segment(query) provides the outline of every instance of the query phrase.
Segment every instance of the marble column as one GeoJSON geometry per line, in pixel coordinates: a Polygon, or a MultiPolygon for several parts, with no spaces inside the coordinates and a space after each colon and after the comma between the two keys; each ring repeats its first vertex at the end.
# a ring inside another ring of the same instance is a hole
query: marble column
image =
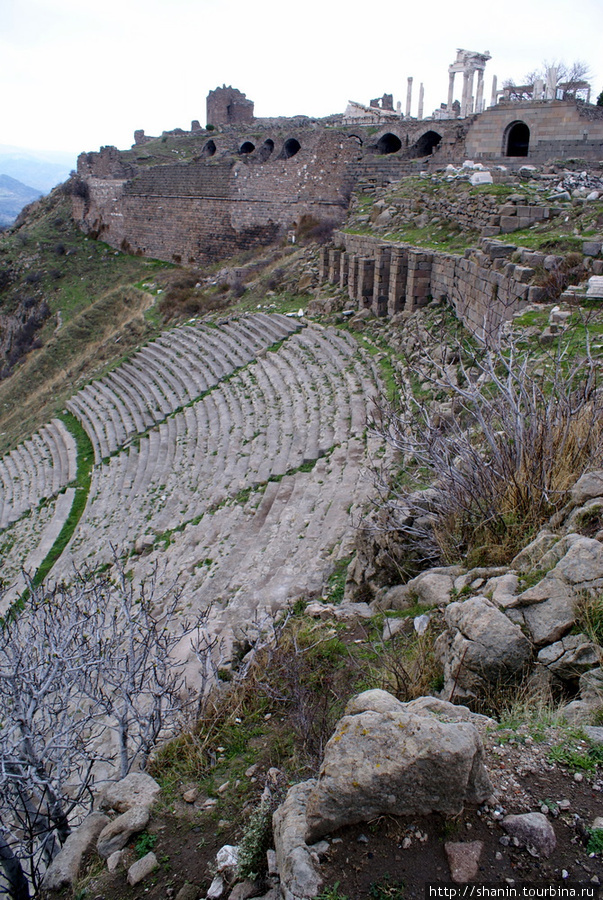
{"type": "Polygon", "coordinates": [[[406,117],[410,117],[411,104],[412,92],[412,88],[413,78],[408,76],[408,82],[406,104],[406,117]]]}
{"type": "Polygon", "coordinates": [[[417,117],[419,120],[423,120],[424,110],[424,86],[421,82],[419,93],[418,112],[417,117]]]}
{"type": "Polygon", "coordinates": [[[455,72],[449,72],[449,85],[447,107],[447,111],[452,114],[452,106],[454,98],[454,88],[455,72]]]}
{"type": "Polygon", "coordinates": [[[477,88],[476,93],[475,112],[480,114],[483,110],[483,99],[484,77],[484,69],[477,69],[477,88]]]}

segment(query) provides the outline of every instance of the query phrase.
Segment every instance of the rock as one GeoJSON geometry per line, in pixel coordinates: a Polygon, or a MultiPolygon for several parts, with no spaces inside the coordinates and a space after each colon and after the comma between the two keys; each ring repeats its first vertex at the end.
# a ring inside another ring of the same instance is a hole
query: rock
{"type": "Polygon", "coordinates": [[[405,623],[405,619],[401,618],[395,618],[385,617],[383,624],[383,628],[381,640],[384,642],[389,640],[399,632],[404,629],[405,623]]]}
{"type": "Polygon", "coordinates": [[[58,855],[54,858],[44,875],[43,886],[46,890],[58,891],[66,887],[72,887],[78,876],[83,855],[90,849],[109,820],[107,816],[99,812],[93,812],[85,818],[81,824],[69,835],[58,855]]]}
{"type": "Polygon", "coordinates": [[[536,646],[553,643],[559,640],[572,628],[575,618],[575,610],[576,596],[572,588],[553,573],[549,573],[534,587],[524,592],[518,598],[526,625],[536,646]]]}
{"type": "Polygon", "coordinates": [[[583,729],[589,741],[594,744],[603,744],[603,727],[599,726],[585,726],[583,729]]]}
{"type": "Polygon", "coordinates": [[[132,886],[136,885],[150,875],[158,866],[158,860],[153,852],[149,852],[130,866],[128,870],[127,877],[128,884],[132,886]]]}
{"type": "Polygon", "coordinates": [[[450,702],[431,696],[426,696],[401,704],[403,708],[418,715],[432,714],[442,721],[450,722],[461,721],[469,722],[477,728],[493,727],[497,724],[495,720],[487,716],[472,712],[468,707],[450,702]]]}
{"type": "Polygon", "coordinates": [[[217,872],[224,875],[228,878],[234,877],[238,863],[238,847],[231,845],[225,845],[216,853],[216,864],[217,872]]]}
{"type": "Polygon", "coordinates": [[[122,850],[118,850],[111,854],[107,859],[107,868],[110,873],[113,874],[117,871],[122,863],[124,854],[122,850]]]}
{"type": "Polygon", "coordinates": [[[184,792],[182,795],[182,799],[187,803],[192,804],[197,800],[198,796],[198,789],[194,788],[184,792]]]}
{"type": "Polygon", "coordinates": [[[407,583],[406,587],[413,597],[413,601],[429,606],[444,606],[450,602],[450,594],[454,584],[454,580],[460,573],[460,569],[456,566],[449,569],[433,569],[420,574],[407,583]]]}
{"type": "Polygon", "coordinates": [[[315,786],[316,780],[312,779],[293,786],[288,792],[283,804],[277,808],[273,816],[273,828],[277,866],[281,880],[282,893],[285,900],[308,900],[318,894],[322,881],[316,870],[313,856],[305,841],[306,827],[306,809],[308,798],[315,786]]]}
{"type": "Polygon", "coordinates": [[[603,670],[599,667],[589,670],[581,675],[579,682],[580,697],[584,700],[593,702],[599,705],[603,703],[603,670]]]}
{"type": "Polygon", "coordinates": [[[456,696],[471,696],[481,693],[489,685],[498,685],[518,679],[524,674],[531,659],[532,651],[531,645],[519,626],[514,623],[490,601],[483,597],[475,597],[463,602],[455,602],[446,607],[445,618],[448,629],[436,641],[436,652],[442,660],[444,667],[445,686],[443,696],[451,696],[454,690],[456,696]]]}
{"type": "Polygon", "coordinates": [[[199,900],[202,893],[201,889],[191,884],[185,884],[179,891],[174,900],[199,900]]]}
{"type": "Polygon", "coordinates": [[[150,808],[161,792],[161,788],[152,777],[144,773],[131,773],[120,781],[107,783],[100,794],[99,803],[100,809],[112,809],[121,814],[134,806],[145,806],[150,808]]]}
{"type": "Polygon", "coordinates": [[[403,708],[403,704],[387,691],[380,689],[371,689],[353,697],[347,704],[344,711],[344,716],[353,716],[368,711],[372,711],[380,713],[398,712],[403,708]]]}
{"type": "Polygon", "coordinates": [[[553,546],[559,541],[559,536],[545,529],[539,532],[537,536],[513,559],[510,565],[511,569],[520,572],[528,572],[535,568],[539,563],[543,555],[553,546]]]}
{"type": "Polygon", "coordinates": [[[513,572],[489,579],[483,588],[483,594],[490,596],[493,603],[500,607],[504,608],[514,603],[518,591],[519,577],[513,572]]]}
{"type": "Polygon", "coordinates": [[[219,900],[225,892],[225,882],[221,875],[218,874],[214,877],[206,895],[207,900],[219,900]]]}
{"type": "Polygon", "coordinates": [[[327,745],[318,780],[309,792],[306,813],[307,822],[306,841],[313,841],[343,825],[372,819],[379,815],[425,815],[437,811],[456,816],[467,804],[480,803],[490,795],[491,787],[483,762],[484,752],[480,737],[474,726],[466,722],[442,723],[432,715],[420,716],[398,707],[394,697],[387,704],[381,691],[371,691],[361,695],[347,707],[360,710],[352,715],[343,715],[327,745]]]}
{"type": "Polygon", "coordinates": [[[599,587],[603,582],[603,545],[598,541],[587,537],[579,536],[556,566],[554,571],[556,578],[560,578],[579,589],[585,589],[591,586],[599,587]]]}
{"type": "Polygon", "coordinates": [[[278,875],[278,869],[275,850],[269,849],[267,851],[267,869],[269,875],[278,875]]]}
{"type": "Polygon", "coordinates": [[[583,726],[591,721],[594,711],[601,708],[601,704],[595,704],[589,700],[574,700],[569,703],[560,710],[560,714],[566,723],[572,725],[583,726]]]}
{"type": "Polygon", "coordinates": [[[255,881],[245,880],[235,885],[231,892],[230,892],[228,900],[249,900],[249,898],[257,897],[257,885],[255,881]]]}
{"type": "Polygon", "coordinates": [[[504,816],[501,825],[512,838],[517,838],[519,842],[528,848],[534,848],[538,855],[547,858],[551,856],[556,846],[556,838],[554,830],[548,819],[542,813],[529,813],[525,814],[504,816]]]}
{"type": "Polygon", "coordinates": [[[480,857],[484,846],[482,841],[475,841],[473,842],[445,842],[444,847],[447,857],[452,879],[456,884],[463,884],[473,880],[476,876],[478,871],[480,857]]]}
{"type": "Polygon", "coordinates": [[[103,828],[98,838],[97,845],[97,851],[102,858],[106,859],[115,851],[123,849],[133,835],[145,829],[150,819],[150,813],[148,807],[142,806],[133,806],[103,828]]]}
{"type": "Polygon", "coordinates": [[[597,666],[599,662],[599,650],[584,633],[576,635],[568,635],[561,640],[543,648],[538,654],[538,662],[546,667],[558,678],[564,681],[577,681],[582,673],[597,666]]]}

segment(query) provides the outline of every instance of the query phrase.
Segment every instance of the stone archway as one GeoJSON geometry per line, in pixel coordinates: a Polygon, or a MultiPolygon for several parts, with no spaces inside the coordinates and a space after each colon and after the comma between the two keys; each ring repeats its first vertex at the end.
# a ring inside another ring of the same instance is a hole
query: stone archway
{"type": "Polygon", "coordinates": [[[431,155],[438,146],[442,139],[442,135],[432,130],[430,130],[423,134],[415,143],[410,150],[412,157],[418,158],[431,155]]]}
{"type": "Polygon", "coordinates": [[[298,153],[301,148],[300,143],[294,138],[290,138],[285,141],[281,152],[278,158],[284,159],[288,159],[294,156],[298,153]]]}
{"type": "Polygon", "coordinates": [[[508,126],[503,137],[503,155],[510,157],[527,157],[529,152],[530,130],[526,123],[521,121],[515,121],[508,126]]]}
{"type": "Polygon", "coordinates": [[[244,141],[239,148],[238,155],[246,155],[252,153],[255,149],[255,145],[250,141],[244,141]]]}
{"type": "Polygon", "coordinates": [[[216,152],[216,145],[214,141],[210,138],[205,144],[202,149],[201,154],[201,158],[207,158],[212,157],[216,152]]]}
{"type": "Polygon", "coordinates": [[[264,162],[270,157],[274,150],[274,141],[269,138],[264,141],[259,150],[257,155],[261,162],[264,162]]]}
{"type": "Polygon", "coordinates": [[[382,135],[377,142],[376,147],[378,153],[384,155],[394,153],[401,149],[402,143],[399,137],[392,133],[387,133],[382,135]]]}

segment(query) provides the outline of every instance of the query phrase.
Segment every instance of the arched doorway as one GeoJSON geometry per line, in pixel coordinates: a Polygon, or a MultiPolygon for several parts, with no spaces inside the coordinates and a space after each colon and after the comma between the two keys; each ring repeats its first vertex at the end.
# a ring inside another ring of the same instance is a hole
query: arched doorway
{"type": "Polygon", "coordinates": [[[386,155],[396,152],[401,149],[402,144],[400,138],[392,133],[386,133],[379,138],[376,145],[377,151],[379,154],[386,155]]]}
{"type": "Polygon", "coordinates": [[[271,155],[274,149],[274,141],[268,137],[261,146],[257,154],[261,162],[265,162],[271,155]]]}
{"type": "Polygon", "coordinates": [[[505,148],[505,155],[509,157],[528,157],[530,134],[530,129],[524,122],[518,121],[511,124],[508,128],[506,133],[505,148]]]}
{"type": "Polygon", "coordinates": [[[435,149],[440,143],[442,139],[441,135],[434,131],[430,130],[421,136],[412,147],[410,151],[413,157],[417,158],[431,155],[435,149]]]}
{"type": "Polygon", "coordinates": [[[239,155],[246,155],[252,153],[255,149],[255,145],[250,141],[244,141],[241,145],[239,149],[239,155]]]}
{"type": "Polygon", "coordinates": [[[214,141],[210,138],[205,144],[201,152],[201,158],[208,158],[212,156],[216,153],[216,145],[214,141]]]}
{"type": "Polygon", "coordinates": [[[295,138],[291,138],[286,140],[284,144],[279,158],[284,159],[288,159],[292,157],[298,153],[301,148],[300,144],[295,138]]]}

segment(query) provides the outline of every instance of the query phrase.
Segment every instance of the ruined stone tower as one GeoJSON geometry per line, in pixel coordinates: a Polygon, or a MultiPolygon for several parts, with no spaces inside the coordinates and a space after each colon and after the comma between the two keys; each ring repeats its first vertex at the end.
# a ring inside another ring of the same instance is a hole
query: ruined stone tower
{"type": "Polygon", "coordinates": [[[245,94],[234,88],[223,86],[209,92],[207,99],[207,123],[215,126],[227,124],[241,125],[253,123],[254,118],[254,102],[247,99],[245,94]]]}

